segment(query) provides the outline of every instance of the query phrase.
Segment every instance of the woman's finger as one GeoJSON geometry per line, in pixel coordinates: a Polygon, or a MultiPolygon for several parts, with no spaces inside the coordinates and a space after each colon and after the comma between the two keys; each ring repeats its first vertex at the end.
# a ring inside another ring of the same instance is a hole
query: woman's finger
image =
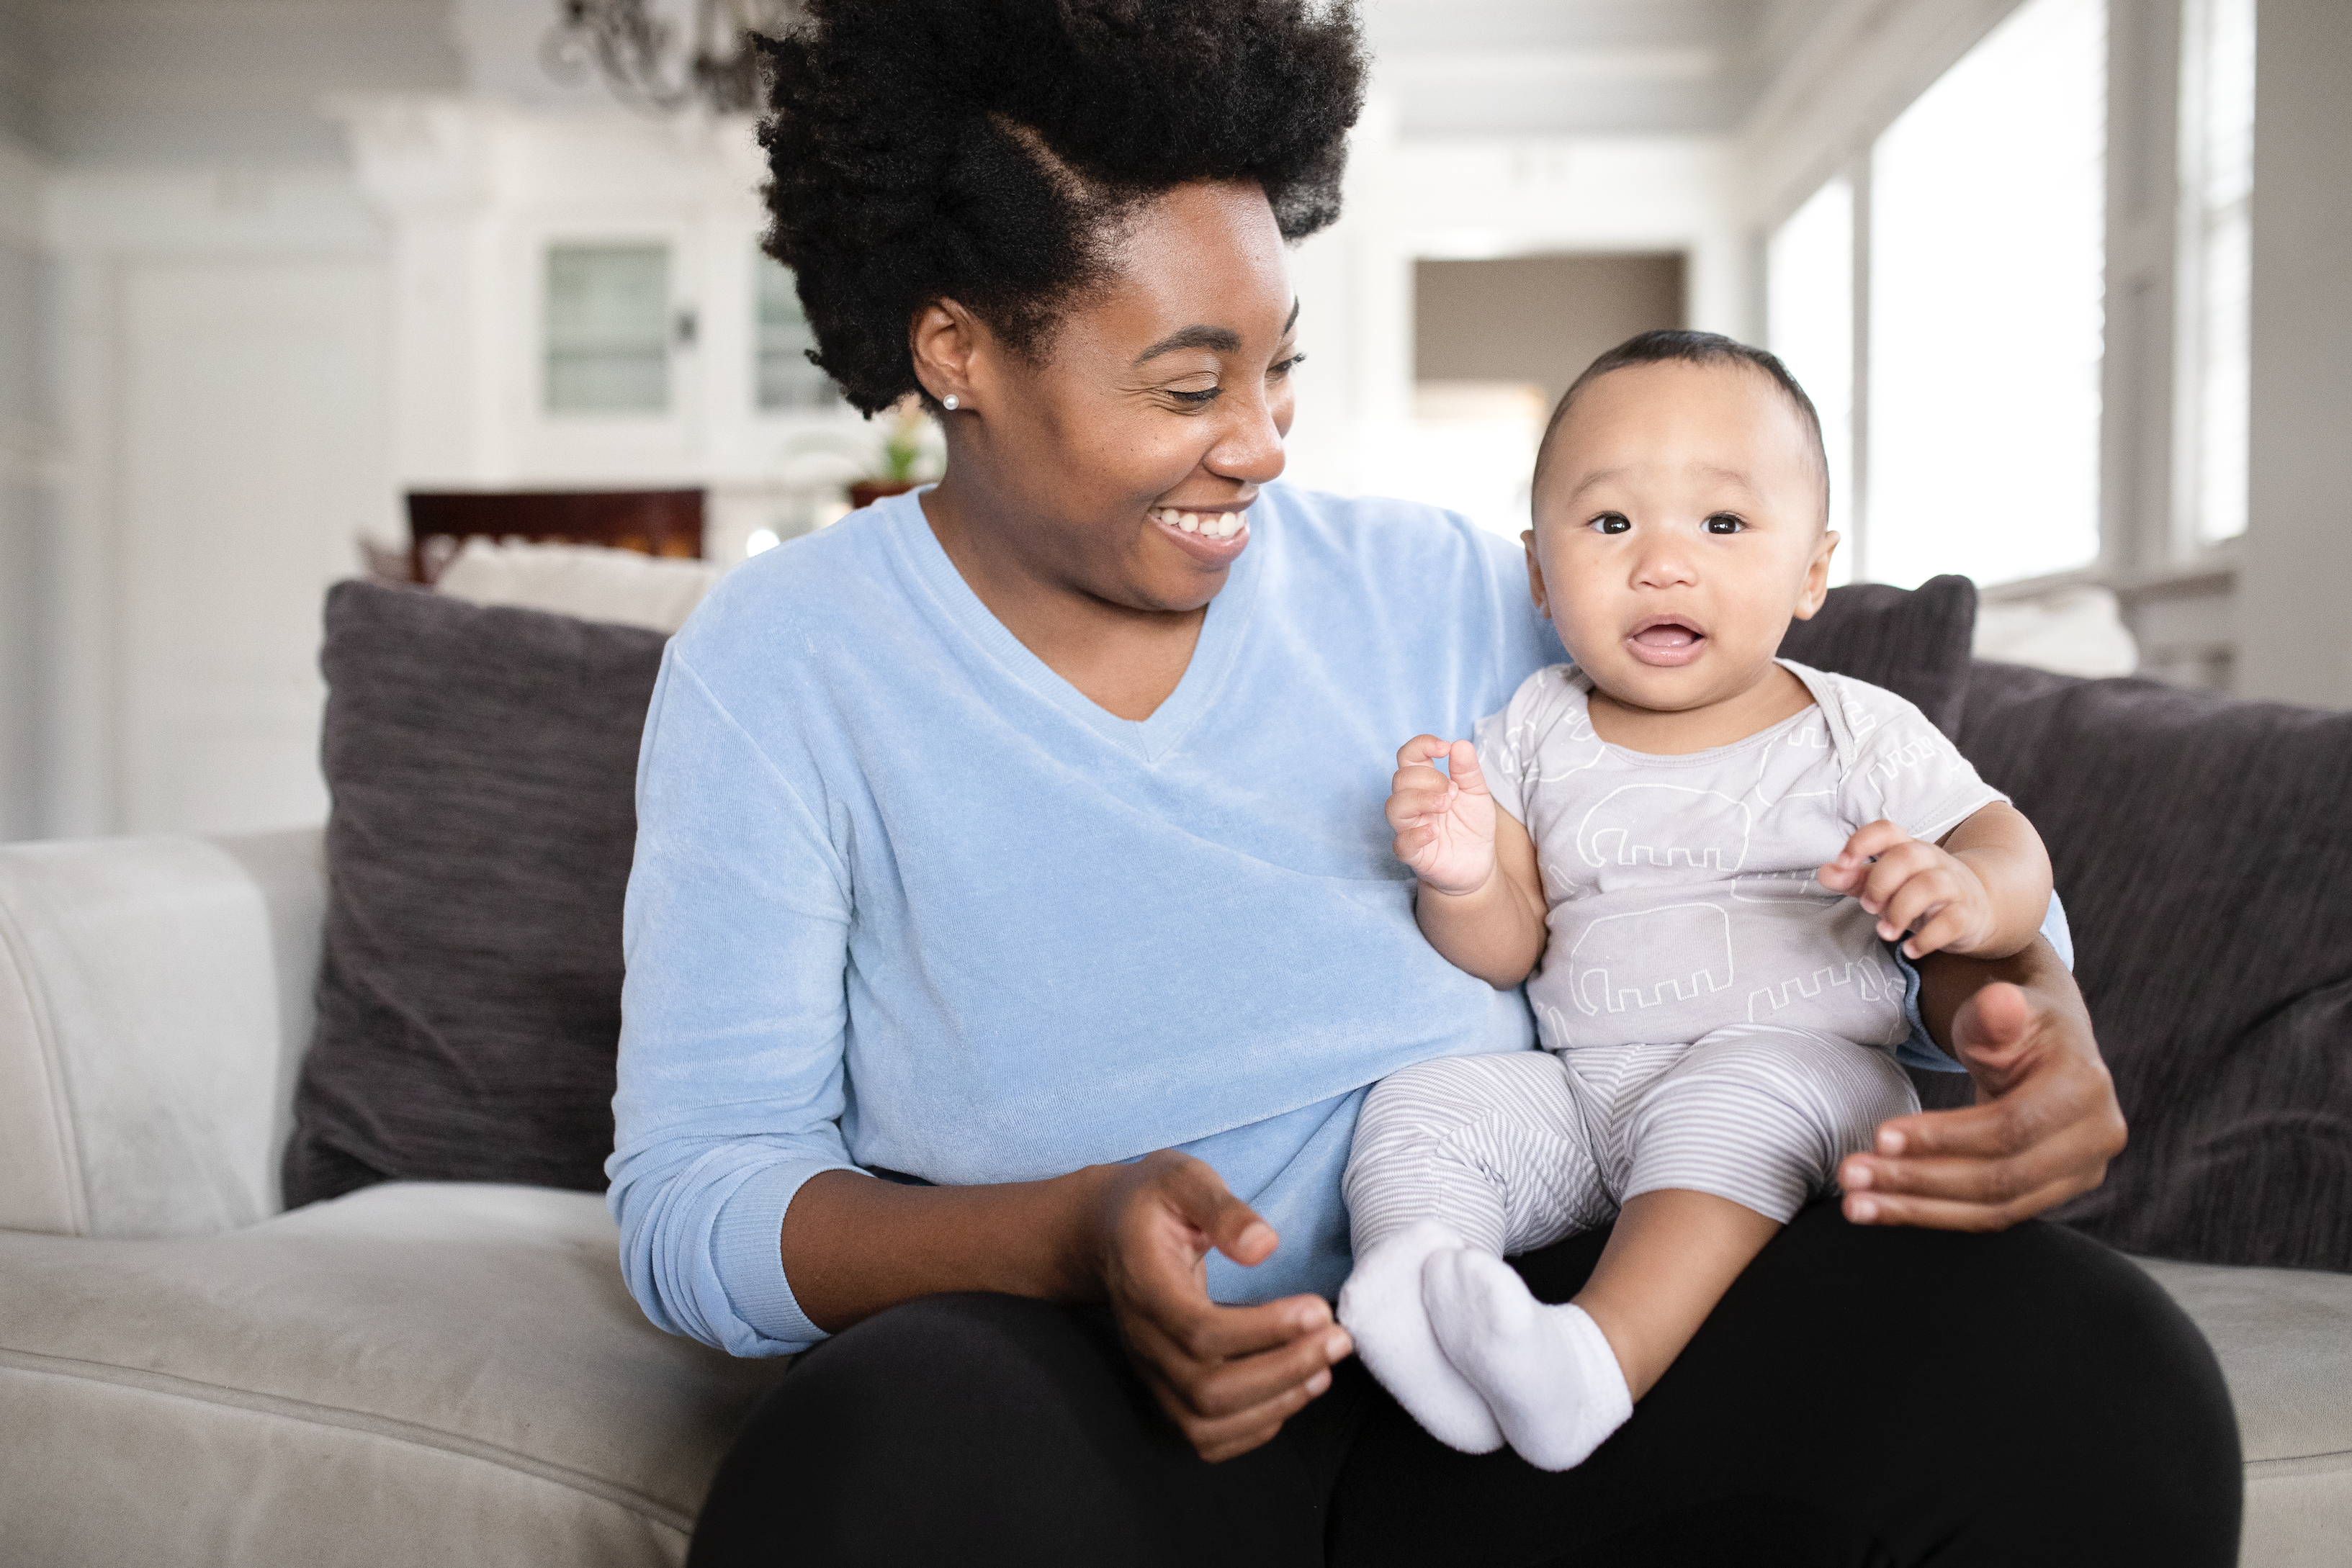
{"type": "MultiPolygon", "coordinates": [[[[1160,1310],[1138,1312],[1138,1327],[1168,1347],[1169,1356],[1154,1356],[1155,1361],[1180,1358],[1209,1368],[1263,1354],[1278,1354],[1317,1344],[1333,1329],[1328,1304],[1315,1297],[1296,1297],[1246,1308],[1207,1304],[1204,1297],[1197,1307],[1167,1301],[1160,1310]]],[[[1314,1357],[1301,1350],[1302,1366],[1314,1357]]]]}
{"type": "Polygon", "coordinates": [[[2011,1205],[2056,1187],[2063,1197],[2096,1186],[2124,1138],[2120,1120],[2094,1114],[2044,1127],[2000,1114],[2000,1103],[1961,1111],[1927,1113],[1937,1121],[1909,1118],[1904,1155],[1856,1155],[1842,1164],[1841,1181],[1850,1195],[1868,1193],[1895,1200],[1915,1198],[1986,1207],[2011,1205]]]}
{"type": "Polygon", "coordinates": [[[1255,1265],[1274,1250],[1279,1239],[1273,1228],[1234,1195],[1213,1168],[1197,1159],[1167,1149],[1149,1155],[1143,1163],[1154,1187],[1186,1222],[1199,1230],[1211,1245],[1239,1264],[1255,1265]]]}
{"type": "Polygon", "coordinates": [[[1254,1409],[1318,1378],[1352,1351],[1352,1341],[1344,1329],[1331,1324],[1271,1349],[1223,1358],[1202,1352],[1202,1341],[1167,1333],[1160,1325],[1139,1321],[1134,1324],[1129,1344],[1171,1388],[1188,1413],[1205,1418],[1222,1418],[1254,1409]]]}
{"type": "Polygon", "coordinates": [[[1874,1155],[1895,1160],[1952,1156],[1979,1159],[2020,1157],[2074,1135],[2100,1145],[2112,1142],[2109,1155],[2122,1148],[2123,1127],[2102,1075],[2065,1071],[2054,1064],[2046,1066],[1998,1098],[1972,1106],[1917,1113],[1890,1120],[1880,1127],[1874,1155]]]}
{"type": "Polygon", "coordinates": [[[1844,1184],[1850,1188],[1988,1203],[2005,1202],[2074,1173],[2100,1171],[2121,1145],[2120,1128],[2112,1129],[2100,1118],[2053,1129],[2042,1136],[2021,1136],[2014,1123],[1973,1123],[1947,1144],[1976,1143],[1973,1150],[1908,1153],[1901,1157],[1864,1154],[1849,1157],[1853,1178],[1844,1184]]]}
{"type": "Polygon", "coordinates": [[[1329,1388],[1330,1374],[1326,1370],[1305,1381],[1287,1385],[1266,1399],[1226,1414],[1206,1416],[1192,1410],[1174,1388],[1155,1379],[1149,1379],[1156,1399],[1202,1458],[1214,1462],[1249,1450],[1272,1437],[1284,1421],[1329,1388]]]}
{"type": "Polygon", "coordinates": [[[1842,1202],[1845,1215],[1852,1222],[1979,1232],[2004,1229],[2032,1218],[2097,1184],[2071,1176],[2001,1203],[1978,1203],[1954,1199],[1870,1192],[1847,1194],[1842,1202]]]}

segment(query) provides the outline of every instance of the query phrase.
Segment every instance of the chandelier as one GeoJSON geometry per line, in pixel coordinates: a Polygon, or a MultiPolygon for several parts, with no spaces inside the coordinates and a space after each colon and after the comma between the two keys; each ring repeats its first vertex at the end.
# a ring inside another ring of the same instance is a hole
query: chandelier
{"type": "Polygon", "coordinates": [[[801,0],[695,0],[691,46],[681,50],[677,22],[656,13],[659,0],[558,0],[559,19],[541,44],[541,63],[551,77],[567,85],[578,84],[593,69],[623,101],[652,112],[674,112],[698,99],[716,113],[742,113],[762,109],[761,65],[753,36],[777,36],[802,14],[801,0]]]}

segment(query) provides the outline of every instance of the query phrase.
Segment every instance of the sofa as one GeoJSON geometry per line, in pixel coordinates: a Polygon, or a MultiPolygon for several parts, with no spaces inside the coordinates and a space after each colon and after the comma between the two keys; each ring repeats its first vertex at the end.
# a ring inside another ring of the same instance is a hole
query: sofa
{"type": "MultiPolygon", "coordinates": [[[[363,810],[352,772],[398,750],[330,708],[329,773],[344,838],[331,876],[319,831],[0,846],[0,1565],[682,1563],[699,1500],[729,1438],[747,1411],[786,1372],[782,1363],[736,1361],[649,1325],[623,1287],[614,1224],[591,1176],[455,1180],[534,1167],[407,1168],[394,1133],[339,1195],[286,1208],[285,1186],[322,1168],[288,1156],[327,1086],[320,1005],[340,1006],[331,948],[364,925],[345,900],[363,880],[353,822],[363,810]]],[[[1965,614],[1942,688],[1897,666],[1916,656],[1918,604],[1881,619],[1879,655],[1837,662],[1905,687],[2011,792],[2052,841],[2083,956],[2077,962],[2135,1132],[2108,1184],[2060,1216],[2136,1255],[2200,1326],[2219,1355],[2238,1414],[2245,1463],[2243,1562],[2257,1568],[2352,1563],[2352,718],[1967,662],[1965,614]],[[2290,921],[2296,940],[2256,963],[2227,945],[2247,922],[2290,921]],[[2176,856],[2149,834],[2173,816],[2209,826],[2176,856]]],[[[510,609],[464,611],[467,636],[530,635],[577,653],[577,628],[510,609]]],[[[331,607],[328,664],[340,703],[358,684],[331,607]]],[[[424,637],[425,599],[356,600],[424,637]]],[[[1843,591],[1848,629],[1869,622],[1870,594],[1843,591]]],[[[1950,1103],[1965,1079],[1922,1083],[1932,1101],[1950,1103]]]]}

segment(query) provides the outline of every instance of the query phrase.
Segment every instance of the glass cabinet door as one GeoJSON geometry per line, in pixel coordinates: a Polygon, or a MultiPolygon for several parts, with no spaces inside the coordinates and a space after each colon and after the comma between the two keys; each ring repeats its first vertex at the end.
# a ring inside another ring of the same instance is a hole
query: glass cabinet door
{"type": "Polygon", "coordinates": [[[543,302],[543,408],[548,413],[664,414],[670,408],[670,258],[668,246],[658,243],[602,244],[559,243],[547,247],[543,302]]]}
{"type": "Polygon", "coordinates": [[[797,297],[795,277],[791,270],[761,252],[754,260],[756,338],[754,375],[757,409],[761,413],[831,409],[840,402],[828,376],[806,358],[815,341],[797,297]]]}

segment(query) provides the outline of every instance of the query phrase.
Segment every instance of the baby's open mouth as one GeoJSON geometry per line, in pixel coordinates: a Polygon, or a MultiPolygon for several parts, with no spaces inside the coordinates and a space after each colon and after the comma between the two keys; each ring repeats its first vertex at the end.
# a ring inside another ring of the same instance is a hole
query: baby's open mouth
{"type": "Polygon", "coordinates": [[[1706,633],[1684,621],[1671,617],[1660,617],[1643,622],[1628,634],[1626,641],[1637,660],[1655,665],[1679,665],[1696,657],[1706,640],[1706,633]]]}

